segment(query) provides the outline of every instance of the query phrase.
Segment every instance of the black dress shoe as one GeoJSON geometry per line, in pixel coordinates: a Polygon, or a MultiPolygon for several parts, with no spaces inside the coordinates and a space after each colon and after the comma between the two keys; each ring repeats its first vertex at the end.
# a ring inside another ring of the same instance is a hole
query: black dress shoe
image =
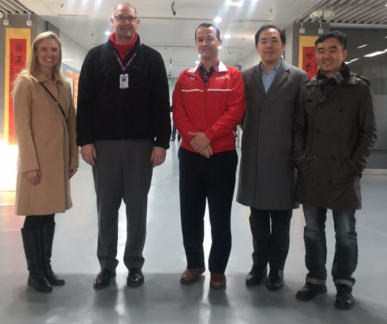
{"type": "Polygon", "coordinates": [[[100,271],[94,280],[93,285],[94,289],[102,289],[107,287],[110,285],[111,279],[115,277],[117,275],[116,274],[115,270],[103,269],[105,270],[100,271]]]}
{"type": "Polygon", "coordinates": [[[143,284],[144,282],[144,277],[142,272],[141,269],[133,268],[132,267],[129,271],[129,274],[127,280],[127,286],[132,287],[137,287],[143,284]]]}
{"type": "Polygon", "coordinates": [[[246,277],[246,285],[250,286],[255,285],[257,285],[263,280],[261,279],[265,279],[267,275],[267,269],[266,267],[264,268],[263,269],[253,265],[252,269],[251,270],[246,277]]]}
{"type": "Polygon", "coordinates": [[[327,292],[327,288],[326,285],[316,285],[309,282],[305,282],[307,283],[296,293],[296,298],[302,300],[310,300],[317,296],[318,294],[325,293],[327,292]]]}
{"type": "Polygon", "coordinates": [[[350,309],[354,307],[355,303],[354,297],[352,295],[352,289],[349,285],[340,284],[336,286],[337,291],[335,303],[335,307],[341,309],[350,309]]]}
{"type": "Polygon", "coordinates": [[[271,269],[266,283],[267,289],[273,291],[278,290],[282,288],[284,284],[283,277],[283,270],[271,269]]]}

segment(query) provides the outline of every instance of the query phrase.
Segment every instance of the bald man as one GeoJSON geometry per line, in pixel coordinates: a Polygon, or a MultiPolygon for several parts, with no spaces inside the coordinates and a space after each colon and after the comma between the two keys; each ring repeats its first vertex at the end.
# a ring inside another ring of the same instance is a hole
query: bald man
{"type": "Polygon", "coordinates": [[[145,281],[141,270],[144,263],[143,251],[146,234],[147,198],[151,182],[153,168],[160,165],[164,162],[169,144],[171,129],[170,122],[168,81],[163,59],[158,52],[141,43],[137,30],[140,24],[136,9],[132,4],[124,2],[116,6],[110,19],[113,31],[107,42],[90,50],[87,55],[82,67],[79,84],[77,126],[77,142],[81,149],[82,158],[92,167],[97,198],[98,220],[98,245],[97,254],[101,269],[94,281],[94,289],[100,289],[109,286],[117,268],[118,212],[123,199],[126,206],[127,237],[124,255],[124,262],[129,271],[127,282],[128,287],[137,287],[145,281]]]}

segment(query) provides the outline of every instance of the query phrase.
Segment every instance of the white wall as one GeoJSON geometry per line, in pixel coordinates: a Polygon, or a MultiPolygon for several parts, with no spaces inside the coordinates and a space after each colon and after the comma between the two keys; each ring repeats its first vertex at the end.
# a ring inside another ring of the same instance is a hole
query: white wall
{"type": "Polygon", "coordinates": [[[260,57],[256,51],[254,50],[253,52],[240,63],[242,71],[247,69],[255,65],[259,64],[261,60],[260,57]]]}
{"type": "Polygon", "coordinates": [[[64,33],[60,30],[60,38],[62,45],[62,49],[63,63],[64,63],[78,70],[80,70],[85,57],[87,53],[87,50],[77,43],[71,39],[64,33]],[[67,59],[71,59],[71,61],[67,61],[67,59]]]}

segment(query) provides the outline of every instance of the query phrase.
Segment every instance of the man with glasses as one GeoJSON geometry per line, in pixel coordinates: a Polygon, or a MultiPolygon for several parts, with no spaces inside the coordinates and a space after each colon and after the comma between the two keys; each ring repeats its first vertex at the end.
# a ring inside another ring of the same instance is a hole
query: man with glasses
{"type": "Polygon", "coordinates": [[[141,43],[137,30],[140,23],[135,7],[131,4],[124,2],[115,6],[110,25],[115,29],[107,42],[90,50],[86,57],[82,67],[79,84],[77,124],[77,142],[81,149],[82,158],[92,166],[97,199],[98,219],[98,245],[97,254],[101,269],[94,281],[94,289],[106,288],[115,276],[118,234],[118,211],[123,199],[126,206],[127,228],[127,237],[124,255],[124,262],[129,271],[127,286],[134,287],[141,285],[145,281],[141,270],[144,263],[143,251],[146,234],[147,198],[150,187],[153,167],[159,166],[164,162],[169,144],[171,130],[170,123],[168,80],[163,60],[158,52],[141,43]]]}

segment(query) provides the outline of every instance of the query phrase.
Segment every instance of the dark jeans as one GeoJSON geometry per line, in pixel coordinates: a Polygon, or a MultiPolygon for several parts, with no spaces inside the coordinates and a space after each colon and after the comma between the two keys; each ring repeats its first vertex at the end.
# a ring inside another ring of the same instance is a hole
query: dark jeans
{"type": "Polygon", "coordinates": [[[235,184],[235,176],[238,159],[236,151],[228,151],[214,154],[211,158],[204,157],[197,153],[190,152],[180,147],[179,151],[180,187],[180,199],[182,234],[187,261],[187,268],[200,268],[205,266],[203,246],[204,232],[204,221],[206,202],[208,200],[210,222],[211,224],[212,244],[209,259],[209,272],[224,273],[227,265],[231,249],[231,228],[230,224],[232,203],[235,184]]]}
{"type": "Polygon", "coordinates": [[[289,249],[290,236],[289,238],[290,223],[292,215],[292,210],[275,210],[275,211],[256,209],[251,206],[250,224],[253,240],[254,251],[253,252],[253,258],[254,266],[260,269],[264,269],[269,264],[271,269],[283,270],[289,249]]]}
{"type": "MultiPolygon", "coordinates": [[[[351,285],[355,282],[352,275],[356,269],[358,257],[357,234],[355,230],[356,221],[355,216],[355,210],[332,210],[336,237],[335,253],[332,268],[332,275],[336,284],[341,283],[351,285]]],[[[304,230],[304,237],[306,253],[305,259],[307,268],[309,272],[306,280],[316,284],[324,284],[327,277],[326,262],[327,253],[325,227],[327,209],[318,207],[304,205],[303,207],[306,223],[304,230]]]]}

